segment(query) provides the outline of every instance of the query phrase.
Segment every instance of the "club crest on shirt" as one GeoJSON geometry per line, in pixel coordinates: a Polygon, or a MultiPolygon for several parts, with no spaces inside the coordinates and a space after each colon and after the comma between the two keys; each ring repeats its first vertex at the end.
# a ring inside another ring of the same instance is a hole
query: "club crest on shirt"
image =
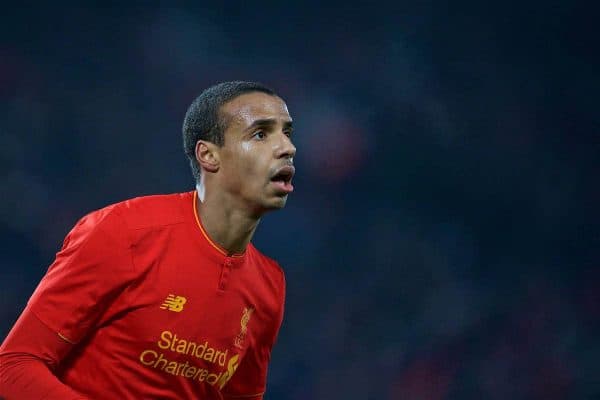
{"type": "Polygon", "coordinates": [[[242,313],[242,316],[240,322],[241,327],[240,331],[236,336],[234,340],[234,345],[238,348],[243,348],[243,343],[246,337],[247,333],[247,326],[254,311],[254,307],[245,307],[242,313]]]}

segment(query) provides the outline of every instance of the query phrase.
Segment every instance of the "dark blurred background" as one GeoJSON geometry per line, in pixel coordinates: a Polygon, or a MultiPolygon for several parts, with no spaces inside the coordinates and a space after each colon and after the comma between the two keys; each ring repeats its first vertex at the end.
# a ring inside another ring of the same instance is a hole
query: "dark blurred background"
{"type": "Polygon", "coordinates": [[[286,315],[272,359],[267,400],[334,399],[583,399],[600,397],[600,283],[599,182],[600,166],[598,29],[591,8],[576,2],[449,2],[430,0],[405,4],[371,3],[281,2],[168,5],[169,1],[126,6],[117,3],[73,8],[66,3],[3,8],[0,18],[0,233],[2,252],[0,267],[0,341],[5,337],[72,225],[88,211],[134,196],[192,190],[194,184],[181,146],[181,123],[188,104],[206,87],[223,80],[258,80],[272,87],[286,99],[296,125],[297,167],[296,189],[284,211],[265,217],[254,241],[258,248],[280,261],[286,272],[288,285],[286,315]]]}

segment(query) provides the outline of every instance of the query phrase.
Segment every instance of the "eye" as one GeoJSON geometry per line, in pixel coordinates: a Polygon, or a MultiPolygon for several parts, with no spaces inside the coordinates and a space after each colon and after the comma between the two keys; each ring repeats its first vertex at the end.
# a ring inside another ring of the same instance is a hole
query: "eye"
{"type": "Polygon", "coordinates": [[[294,132],[290,129],[291,130],[285,130],[284,133],[286,136],[290,137],[292,136],[292,132],[294,132]]]}
{"type": "Polygon", "coordinates": [[[258,131],[256,131],[253,135],[254,138],[261,140],[265,138],[266,138],[266,133],[264,131],[260,130],[258,131]]]}

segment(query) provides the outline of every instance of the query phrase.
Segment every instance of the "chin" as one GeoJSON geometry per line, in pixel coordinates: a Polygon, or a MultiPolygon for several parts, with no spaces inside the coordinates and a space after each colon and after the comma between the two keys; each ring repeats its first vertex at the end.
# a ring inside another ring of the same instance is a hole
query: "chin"
{"type": "Polygon", "coordinates": [[[284,195],[286,196],[278,197],[270,201],[265,204],[265,208],[267,211],[274,210],[283,209],[286,204],[288,195],[284,195]]]}

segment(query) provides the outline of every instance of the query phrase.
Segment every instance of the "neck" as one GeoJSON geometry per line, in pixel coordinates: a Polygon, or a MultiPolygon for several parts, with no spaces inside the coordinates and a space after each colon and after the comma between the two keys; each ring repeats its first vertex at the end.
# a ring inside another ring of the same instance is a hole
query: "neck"
{"type": "Polygon", "coordinates": [[[206,196],[206,193],[197,192],[195,196],[203,196],[196,199],[196,210],[205,231],[211,239],[227,251],[228,255],[238,254],[243,253],[250,242],[257,227],[260,219],[252,216],[240,209],[236,207],[225,199],[206,196]]]}

